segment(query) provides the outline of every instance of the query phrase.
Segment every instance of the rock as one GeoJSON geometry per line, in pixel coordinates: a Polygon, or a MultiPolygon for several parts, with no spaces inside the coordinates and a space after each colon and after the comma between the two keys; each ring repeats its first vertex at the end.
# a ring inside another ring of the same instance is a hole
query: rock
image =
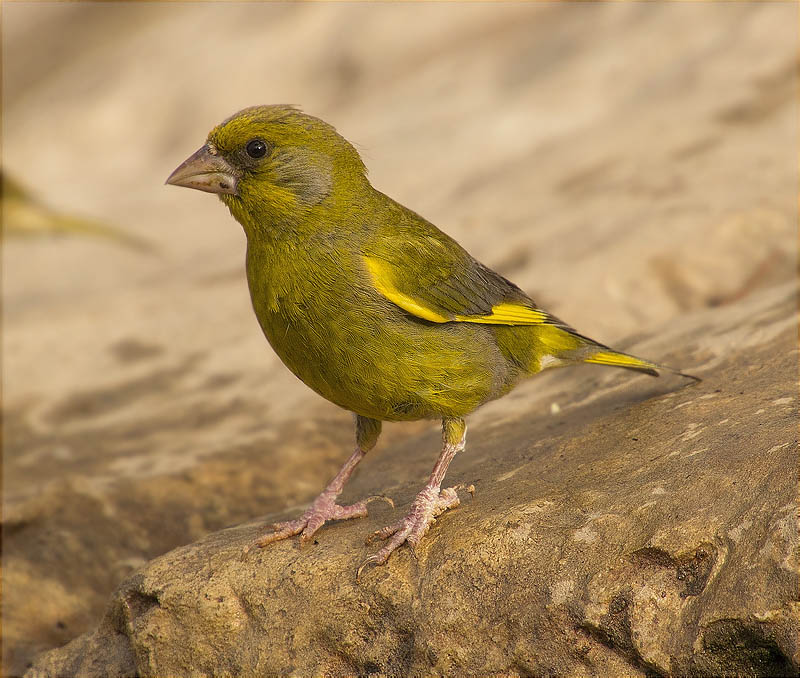
{"type": "MultiPolygon", "coordinates": [[[[213,197],[163,187],[166,176],[218,121],[243,105],[289,101],[331,122],[362,149],[375,185],[434,222],[552,311],[592,337],[706,377],[698,389],[592,368],[545,374],[471,417],[467,452],[454,462],[449,478],[477,484],[477,497],[439,519],[414,564],[405,551],[354,588],[353,566],[369,553],[362,538],[400,512],[427,476],[437,452],[438,432],[430,422],[389,426],[348,490],[348,497],[386,491],[400,503],[394,512],[378,506],[368,520],[326,527],[314,548],[285,544],[224,567],[265,517],[223,537],[214,581],[243,567],[267,587],[276,556],[296,564],[294,578],[325,566],[347,594],[330,607],[331,623],[306,631],[321,664],[370,667],[396,656],[428,673],[454,666],[581,666],[572,673],[634,674],[685,661],[691,628],[703,637],[690,671],[712,674],[729,662],[792,655],[780,633],[797,617],[785,614],[785,586],[766,573],[787,551],[773,534],[793,538],[795,524],[782,513],[767,514],[796,466],[793,449],[796,403],[770,404],[795,395],[794,382],[780,395],[763,395],[793,371],[761,358],[793,312],[776,301],[796,275],[796,8],[790,4],[469,4],[456,10],[445,4],[8,3],[3,7],[4,165],[42,204],[114,227],[152,244],[159,256],[147,256],[99,238],[5,238],[3,244],[3,675],[19,676],[46,650],[38,665],[69,673],[147,671],[126,618],[142,627],[161,607],[148,608],[159,556],[257,516],[295,516],[337,469],[353,444],[350,415],[323,401],[292,377],[269,349],[253,317],[244,280],[242,231],[213,197]],[[715,444],[732,449],[730,463],[751,473],[736,489],[763,482],[759,496],[720,497],[730,467],[707,470],[715,444]],[[474,630],[459,629],[450,597],[434,617],[434,583],[462,591],[472,585],[474,630]],[[632,477],[630,469],[663,443],[671,451],[632,477]],[[754,580],[745,597],[737,582],[715,583],[752,568],[754,580]],[[673,646],[652,629],[681,620],[673,646]],[[378,638],[374,656],[357,654],[363,638],[378,638]],[[145,594],[120,593],[107,616],[108,599],[121,584],[145,594]],[[333,623],[347,612],[363,636],[333,623]],[[745,464],[742,440],[765,455],[745,464]],[[690,595],[713,560],[713,569],[701,594],[690,595]],[[613,522],[629,514],[640,516],[630,530],[613,522]],[[338,660],[325,655],[334,638],[340,639],[338,660]],[[198,35],[225,49],[198,49],[198,35]],[[650,417],[676,406],[665,422],[650,417]],[[769,427],[779,409],[784,429],[769,427]],[[761,501],[765,515],[743,509],[761,501]],[[711,406],[739,412],[737,420],[711,406]]],[[[179,567],[164,583],[177,601],[179,567]]],[[[282,634],[301,647],[288,616],[282,634]]],[[[284,666],[314,664],[310,653],[284,666]]]]}
{"type": "MultiPolygon", "coordinates": [[[[301,549],[296,541],[281,542],[242,558],[242,549],[260,530],[255,522],[219,531],[148,562],[116,589],[99,629],[39,658],[27,676],[371,675],[725,675],[788,676],[800,670],[796,509],[797,432],[795,286],[786,285],[725,308],[696,314],[645,342],[652,352],[668,352],[671,345],[693,347],[689,363],[705,380],[687,388],[682,380],[598,374],[585,367],[539,377],[523,388],[523,397],[490,405],[475,416],[466,452],[453,462],[449,482],[475,482],[476,496],[439,518],[413,558],[406,548],[356,582],[356,567],[370,552],[363,538],[390,519],[390,511],[377,509],[368,519],[325,526],[313,544],[301,549]],[[565,403],[558,415],[546,415],[543,402],[565,403]],[[536,417],[526,399],[536,392],[536,417]]],[[[390,489],[402,513],[437,451],[434,434],[397,444],[383,464],[366,468],[347,492],[350,497],[390,489]]]]}

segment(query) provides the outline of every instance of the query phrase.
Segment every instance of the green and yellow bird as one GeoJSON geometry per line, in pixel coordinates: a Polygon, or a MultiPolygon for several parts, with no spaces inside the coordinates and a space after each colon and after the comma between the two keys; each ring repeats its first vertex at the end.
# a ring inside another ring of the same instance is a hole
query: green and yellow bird
{"type": "Polygon", "coordinates": [[[523,379],[546,369],[582,362],[621,367],[657,376],[661,366],[614,350],[580,334],[538,306],[521,289],[475,259],[454,240],[419,215],[372,187],[359,154],[332,126],[289,105],[253,106],[237,113],[212,130],[205,144],[174,171],[166,183],[218,194],[244,230],[247,238],[246,273],[254,310],[266,338],[289,369],[318,394],[356,415],[356,448],[337,475],[298,519],[276,524],[254,544],[260,546],[301,533],[306,541],[328,520],[366,516],[368,499],[344,507],[335,502],[357,464],[377,442],[383,421],[442,419],[443,448],[431,475],[405,517],[374,535],[389,540],[367,563],[383,564],[404,541],[415,547],[440,513],[459,504],[456,488],[440,489],[449,463],[465,444],[465,417],[481,405],[506,394],[523,379]]]}

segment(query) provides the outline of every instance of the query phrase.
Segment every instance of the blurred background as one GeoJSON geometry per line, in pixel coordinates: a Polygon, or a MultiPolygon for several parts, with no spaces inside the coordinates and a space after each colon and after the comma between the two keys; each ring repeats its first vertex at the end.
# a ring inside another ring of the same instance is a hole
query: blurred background
{"type": "MultiPolygon", "coordinates": [[[[314,395],[284,369],[268,347],[252,314],[243,271],[245,241],[241,229],[214,196],[162,185],[170,172],[201,144],[214,124],[249,104],[293,103],[331,123],[361,151],[374,185],[446,230],[482,261],[516,282],[541,304],[591,337],[622,345],[662,331],[705,308],[729,303],[796,276],[797,210],[797,5],[793,3],[352,3],[12,3],[3,5],[3,135],[4,673],[17,676],[38,651],[65,643],[98,621],[110,590],[145,560],[215,529],[307,501],[347,456],[352,431],[348,415],[314,395]]],[[[421,423],[390,428],[381,449],[432,426],[421,423]]],[[[673,354],[647,356],[682,367],[678,346],[673,354]]]]}

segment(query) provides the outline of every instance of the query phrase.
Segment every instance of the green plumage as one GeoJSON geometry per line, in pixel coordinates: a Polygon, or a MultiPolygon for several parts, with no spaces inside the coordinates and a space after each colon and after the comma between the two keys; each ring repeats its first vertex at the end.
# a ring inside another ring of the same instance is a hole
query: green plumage
{"type": "Polygon", "coordinates": [[[443,419],[443,448],[427,484],[417,496],[405,518],[375,534],[389,542],[366,562],[382,564],[405,541],[416,546],[438,514],[459,504],[456,488],[440,489],[448,464],[465,445],[465,416],[484,403],[504,395],[522,379],[550,367],[588,361],[656,374],[657,365],[613,350],[583,336],[536,305],[522,290],[473,258],[457,243],[423,218],[371,187],[358,152],[327,123],[286,106],[263,106],[243,110],[211,131],[207,143],[172,173],[169,183],[217,193],[243,227],[247,237],[246,273],[254,309],[267,340],[291,371],[321,396],[356,414],[356,451],[300,518],[279,524],[253,544],[259,546],[300,533],[308,541],[326,520],[365,516],[372,497],[346,507],[334,503],[355,467],[377,441],[382,420],[443,419]]]}
{"type": "Polygon", "coordinates": [[[454,323],[443,326],[416,317],[398,308],[375,290],[364,267],[361,252],[380,236],[380,224],[396,217],[387,210],[388,199],[376,193],[372,220],[361,219],[356,211],[342,214],[342,228],[334,222],[313,232],[294,231],[291,240],[280,237],[249,239],[247,255],[247,276],[255,312],[268,340],[286,365],[308,385],[328,400],[359,414],[385,421],[463,415],[504,392],[520,372],[507,364],[492,327],[454,323]]]}
{"type": "MultiPolygon", "coordinates": [[[[328,400],[361,415],[386,420],[462,417],[482,404],[507,393],[521,378],[538,372],[543,366],[579,362],[589,354],[581,348],[598,345],[577,335],[554,317],[542,325],[482,324],[478,322],[432,322],[400,308],[378,290],[365,264],[365,257],[383,261],[400,292],[443,314],[484,316],[502,301],[537,308],[523,291],[477,261],[447,235],[415,213],[371,187],[365,169],[355,149],[326,123],[285,106],[248,108],[213,130],[208,141],[239,173],[238,195],[220,194],[247,234],[247,276],[255,313],[268,340],[285,364],[304,382],[328,400]],[[247,157],[243,146],[255,137],[270,145],[270,153],[260,162],[247,157]]],[[[652,370],[653,364],[642,362],[642,369],[652,370]]]]}

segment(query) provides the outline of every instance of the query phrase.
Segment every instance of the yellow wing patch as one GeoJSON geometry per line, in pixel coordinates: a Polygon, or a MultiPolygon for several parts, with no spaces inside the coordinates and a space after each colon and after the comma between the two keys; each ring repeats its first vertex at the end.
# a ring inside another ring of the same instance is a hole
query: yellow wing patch
{"type": "Polygon", "coordinates": [[[448,314],[441,309],[435,308],[397,289],[392,279],[390,267],[380,259],[372,257],[364,257],[365,262],[377,290],[387,299],[409,313],[423,319],[438,323],[453,322],[467,322],[483,324],[524,325],[542,324],[547,320],[547,313],[511,302],[503,302],[493,306],[491,314],[477,315],[448,314]]]}
{"type": "Polygon", "coordinates": [[[448,322],[452,319],[422,304],[410,296],[399,291],[390,280],[384,264],[380,259],[369,257],[364,257],[367,266],[377,290],[387,299],[409,313],[426,320],[439,323],[448,322]]]}
{"type": "Polygon", "coordinates": [[[547,314],[542,311],[517,304],[508,302],[503,302],[492,307],[491,314],[479,316],[472,316],[456,315],[454,320],[465,322],[470,322],[488,324],[521,325],[540,324],[546,322],[547,314]]]}

